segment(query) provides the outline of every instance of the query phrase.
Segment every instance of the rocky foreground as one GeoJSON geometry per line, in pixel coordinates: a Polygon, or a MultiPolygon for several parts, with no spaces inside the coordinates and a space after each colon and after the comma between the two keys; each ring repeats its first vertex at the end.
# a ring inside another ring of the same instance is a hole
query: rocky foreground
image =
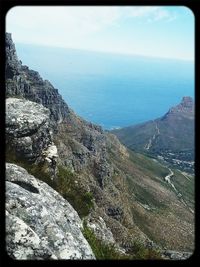
{"type": "Polygon", "coordinates": [[[81,230],[82,226],[82,222],[77,213],[69,203],[53,189],[45,183],[40,181],[30,174],[24,169],[16,165],[7,163],[6,167],[6,242],[9,244],[7,252],[12,258],[19,259],[96,259],[88,243],[83,236],[81,230]]]}

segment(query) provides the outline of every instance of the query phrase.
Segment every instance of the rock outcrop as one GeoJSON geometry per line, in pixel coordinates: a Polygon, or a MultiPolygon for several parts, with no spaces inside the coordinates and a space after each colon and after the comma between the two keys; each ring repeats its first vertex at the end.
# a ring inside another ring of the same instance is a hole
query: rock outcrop
{"type": "Polygon", "coordinates": [[[6,164],[6,239],[8,255],[15,259],[93,259],[95,258],[89,245],[81,233],[82,223],[77,213],[67,201],[61,197],[58,193],[45,183],[38,180],[27,172],[25,169],[13,164],[6,164]]]}
{"type": "Polygon", "coordinates": [[[168,250],[163,252],[163,256],[167,257],[168,259],[175,260],[185,260],[191,257],[192,255],[192,253],[190,252],[181,252],[168,250]]]}
{"type": "Polygon", "coordinates": [[[54,145],[52,131],[49,124],[49,119],[50,111],[42,105],[25,99],[11,98],[6,98],[6,142],[7,150],[11,153],[15,154],[15,157],[21,158],[22,160],[26,160],[30,163],[35,163],[46,162],[47,166],[53,178],[56,172],[56,165],[58,156],[57,151],[57,147],[54,145]]]}
{"type": "Polygon", "coordinates": [[[89,215],[87,219],[87,226],[91,229],[92,229],[95,234],[98,238],[102,240],[106,243],[110,244],[114,244],[117,242],[114,239],[113,235],[111,231],[107,226],[105,222],[102,217],[98,216],[99,217],[92,215],[94,216],[89,215]]]}

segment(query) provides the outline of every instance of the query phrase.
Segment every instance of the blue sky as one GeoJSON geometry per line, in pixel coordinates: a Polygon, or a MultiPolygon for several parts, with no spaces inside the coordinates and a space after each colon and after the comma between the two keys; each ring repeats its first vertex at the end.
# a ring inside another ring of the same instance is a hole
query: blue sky
{"type": "Polygon", "coordinates": [[[139,55],[190,60],[194,60],[194,16],[191,10],[183,6],[105,6],[101,7],[93,6],[64,6],[60,7],[40,6],[36,7],[32,6],[17,6],[8,11],[6,18],[6,31],[12,33],[14,42],[42,45],[99,51],[139,55]]]}

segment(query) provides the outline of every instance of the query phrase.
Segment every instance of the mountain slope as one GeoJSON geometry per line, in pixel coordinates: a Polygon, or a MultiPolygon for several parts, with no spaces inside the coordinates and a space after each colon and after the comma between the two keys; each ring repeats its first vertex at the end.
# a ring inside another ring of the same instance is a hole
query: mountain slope
{"type": "MultiPolygon", "coordinates": [[[[185,175],[180,172],[173,170],[174,174],[170,181],[176,186],[177,192],[164,178],[170,174],[169,169],[156,161],[139,154],[127,150],[114,135],[102,131],[101,127],[86,121],[75,114],[62,99],[57,90],[48,81],[44,81],[37,72],[31,70],[20,62],[17,58],[15,47],[10,34],[6,34],[6,54],[7,58],[6,73],[6,162],[13,163],[24,168],[37,179],[44,181],[52,187],[70,203],[82,219],[92,226],[98,234],[98,225],[104,225],[100,236],[106,236],[109,231],[112,240],[119,250],[138,258],[145,258],[158,257],[154,249],[159,249],[162,253],[162,258],[166,250],[173,250],[182,251],[181,257],[185,257],[184,251],[192,252],[194,245],[194,196],[193,187],[194,177],[185,175]],[[37,115],[40,110],[45,116],[37,115]],[[141,243],[139,253],[137,242],[141,243]]],[[[6,244],[11,248],[10,243],[6,244]]]]}
{"type": "Polygon", "coordinates": [[[120,141],[124,144],[130,149],[146,153],[150,155],[162,157],[168,162],[181,169],[189,172],[194,171],[193,167],[194,161],[194,103],[192,97],[183,97],[183,98],[180,104],[172,108],[162,117],[158,119],[137,125],[111,131],[120,139],[120,141]]]}

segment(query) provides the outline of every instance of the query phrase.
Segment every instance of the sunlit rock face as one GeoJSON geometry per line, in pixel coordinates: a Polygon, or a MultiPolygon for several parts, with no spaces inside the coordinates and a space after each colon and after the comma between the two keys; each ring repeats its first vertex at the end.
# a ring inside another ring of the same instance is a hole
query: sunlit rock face
{"type": "Polygon", "coordinates": [[[16,165],[6,163],[6,242],[8,255],[15,259],[93,259],[95,258],[89,245],[81,233],[82,223],[77,213],[67,201],[63,198],[54,190],[45,183],[38,180],[24,169],[16,165]]]}
{"type": "Polygon", "coordinates": [[[42,154],[52,143],[52,139],[51,132],[49,126],[49,117],[50,113],[49,110],[42,105],[23,99],[12,98],[8,98],[6,101],[6,137],[7,145],[11,147],[15,150],[17,155],[22,157],[31,161],[41,160],[43,156],[42,154]]]}

